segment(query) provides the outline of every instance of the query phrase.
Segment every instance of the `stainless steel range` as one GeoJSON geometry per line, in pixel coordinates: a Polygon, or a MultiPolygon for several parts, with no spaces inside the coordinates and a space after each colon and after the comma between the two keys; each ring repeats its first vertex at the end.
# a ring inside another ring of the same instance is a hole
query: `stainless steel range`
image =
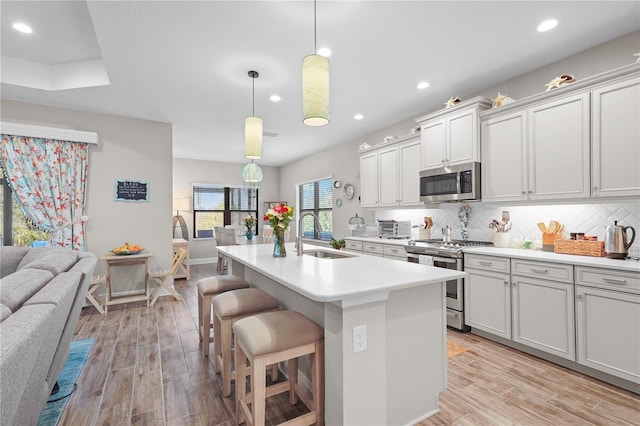
{"type": "MultiPolygon", "coordinates": [[[[408,261],[414,263],[420,263],[459,271],[463,271],[464,267],[463,254],[463,248],[471,246],[489,246],[494,245],[490,242],[484,241],[455,240],[444,242],[442,240],[433,239],[429,240],[410,240],[404,247],[408,257],[408,261]]],[[[464,279],[446,281],[447,326],[464,331],[469,331],[470,329],[464,322],[464,279]]]]}

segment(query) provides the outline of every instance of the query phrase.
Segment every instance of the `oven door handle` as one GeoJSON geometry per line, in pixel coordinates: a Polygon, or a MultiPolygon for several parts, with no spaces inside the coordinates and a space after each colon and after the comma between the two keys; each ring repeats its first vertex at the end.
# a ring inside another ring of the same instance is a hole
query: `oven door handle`
{"type": "Polygon", "coordinates": [[[436,262],[448,263],[452,264],[456,264],[457,263],[457,259],[455,258],[451,258],[437,257],[433,256],[433,261],[436,262]]]}
{"type": "MultiPolygon", "coordinates": [[[[432,257],[434,262],[440,262],[444,263],[455,264],[457,263],[457,259],[453,258],[449,258],[439,257],[431,255],[425,254],[425,256],[429,256],[432,257]]],[[[419,259],[420,254],[406,252],[407,258],[414,259],[419,259]]]]}

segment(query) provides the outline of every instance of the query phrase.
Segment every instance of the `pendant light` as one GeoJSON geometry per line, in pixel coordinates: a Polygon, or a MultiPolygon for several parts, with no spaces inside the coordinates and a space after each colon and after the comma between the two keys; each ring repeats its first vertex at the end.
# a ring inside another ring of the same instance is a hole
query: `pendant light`
{"type": "Polygon", "coordinates": [[[251,160],[251,162],[245,165],[242,171],[242,177],[245,187],[252,188],[259,188],[262,182],[263,178],[263,173],[260,167],[251,160]]]}
{"type": "Polygon", "coordinates": [[[303,119],[304,124],[310,126],[323,126],[329,123],[329,62],[328,58],[317,54],[316,5],[316,0],[314,0],[314,54],[304,57],[302,63],[303,119]]]}
{"type": "Polygon", "coordinates": [[[253,71],[248,71],[248,75],[252,80],[252,116],[246,117],[245,122],[245,157],[253,160],[262,158],[262,142],[263,132],[262,119],[255,116],[255,79],[259,77],[259,72],[251,70],[253,71]]]}

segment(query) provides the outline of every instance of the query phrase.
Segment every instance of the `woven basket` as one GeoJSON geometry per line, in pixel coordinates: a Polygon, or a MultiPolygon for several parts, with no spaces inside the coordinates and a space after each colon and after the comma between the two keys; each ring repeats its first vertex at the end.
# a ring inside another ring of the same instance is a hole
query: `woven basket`
{"type": "Polygon", "coordinates": [[[554,241],[554,253],[580,255],[584,256],[603,257],[606,255],[603,241],[570,240],[564,240],[558,239],[554,241]]]}

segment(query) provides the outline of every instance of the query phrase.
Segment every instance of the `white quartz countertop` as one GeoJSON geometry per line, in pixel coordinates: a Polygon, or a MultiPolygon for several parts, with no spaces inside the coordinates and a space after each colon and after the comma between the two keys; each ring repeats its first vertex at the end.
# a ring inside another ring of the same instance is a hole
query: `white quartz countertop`
{"type": "Polygon", "coordinates": [[[216,248],[223,254],[257,272],[312,300],[320,302],[339,302],[357,298],[361,302],[369,297],[373,300],[383,300],[392,291],[466,277],[466,273],[456,271],[377,257],[344,252],[312,245],[302,245],[307,250],[335,251],[352,256],[348,258],[334,259],[318,258],[307,255],[297,256],[293,243],[286,243],[287,257],[281,258],[273,258],[273,244],[265,244],[222,246],[216,248]]]}
{"type": "Polygon", "coordinates": [[[407,244],[410,239],[405,238],[399,239],[385,238],[363,237],[345,237],[344,240],[350,240],[366,242],[373,243],[379,243],[389,245],[394,245],[403,246],[407,244]]]}
{"type": "Polygon", "coordinates": [[[485,247],[469,247],[464,249],[464,254],[475,254],[496,256],[561,263],[579,266],[586,266],[613,269],[623,271],[640,272],[640,262],[632,259],[623,260],[611,259],[604,257],[581,256],[534,250],[507,248],[485,247]]]}

